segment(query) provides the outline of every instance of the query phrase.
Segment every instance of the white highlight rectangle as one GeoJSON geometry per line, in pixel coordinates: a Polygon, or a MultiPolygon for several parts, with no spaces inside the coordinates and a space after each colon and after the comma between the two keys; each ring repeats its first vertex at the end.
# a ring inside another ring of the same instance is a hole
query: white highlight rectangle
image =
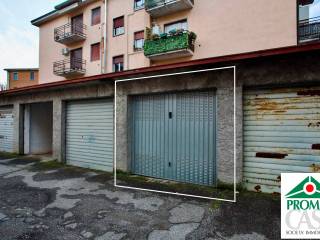
{"type": "Polygon", "coordinates": [[[114,186],[120,188],[152,192],[158,193],[162,193],[181,196],[198,198],[212,200],[216,200],[235,203],[237,198],[236,183],[236,66],[228,66],[226,67],[214,68],[198,70],[181,72],[176,73],[162,74],[150,76],[142,77],[129,78],[115,81],[115,96],[114,103],[115,101],[114,114],[114,186]],[[172,76],[204,72],[226,70],[229,69],[233,69],[234,74],[234,180],[233,185],[234,195],[233,193],[234,199],[228,199],[209,197],[195,195],[170,192],[154,190],[150,189],[140,188],[118,185],[116,179],[117,181],[117,143],[117,100],[117,83],[122,82],[138,80],[155,78],[172,76]]]}

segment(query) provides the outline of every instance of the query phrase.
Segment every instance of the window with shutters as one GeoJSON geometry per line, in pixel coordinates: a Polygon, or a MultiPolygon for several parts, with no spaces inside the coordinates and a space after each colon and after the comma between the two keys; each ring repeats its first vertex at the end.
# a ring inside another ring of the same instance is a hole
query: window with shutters
{"type": "Polygon", "coordinates": [[[113,36],[118,36],[124,34],[125,30],[124,29],[124,16],[120,16],[122,17],[115,18],[113,21],[113,36]]]}
{"type": "Polygon", "coordinates": [[[91,47],[91,61],[95,61],[100,60],[100,43],[95,43],[97,44],[92,44],[91,47]]]}
{"type": "Polygon", "coordinates": [[[101,9],[102,8],[98,7],[94,9],[92,9],[91,19],[91,23],[92,27],[94,25],[100,24],[101,20],[101,9]]]}
{"type": "Polygon", "coordinates": [[[124,70],[124,58],[122,54],[121,56],[117,56],[113,58],[113,71],[115,72],[119,72],[124,70]]]}
{"type": "Polygon", "coordinates": [[[135,51],[139,51],[143,49],[144,41],[144,31],[138,31],[140,32],[135,32],[134,35],[134,49],[135,51]]]}

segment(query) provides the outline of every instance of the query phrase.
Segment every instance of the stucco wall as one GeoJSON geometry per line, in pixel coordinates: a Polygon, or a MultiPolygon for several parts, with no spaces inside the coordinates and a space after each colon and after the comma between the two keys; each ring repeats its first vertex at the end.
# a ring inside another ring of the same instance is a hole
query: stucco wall
{"type": "MultiPolygon", "coordinates": [[[[127,117],[129,96],[138,94],[155,93],[189,90],[196,90],[212,88],[216,89],[217,109],[217,128],[216,130],[217,134],[216,138],[217,148],[217,171],[219,180],[225,182],[232,183],[234,178],[233,168],[234,164],[234,113],[233,109],[234,105],[234,78],[233,69],[227,69],[213,72],[188,74],[184,75],[133,81],[125,82],[118,82],[117,87],[117,167],[126,171],[130,170],[130,159],[128,153],[128,148],[124,146],[129,146],[127,117]]],[[[236,90],[238,99],[237,110],[241,112],[241,102],[242,96],[241,85],[236,90]]],[[[238,155],[238,164],[242,163],[242,157],[238,155]]],[[[240,170],[237,175],[239,180],[242,178],[240,170]]],[[[241,119],[237,119],[241,126],[241,119]]]]}
{"type": "Polygon", "coordinates": [[[143,9],[136,11],[134,9],[134,0],[108,0],[107,17],[108,15],[107,24],[107,72],[112,72],[112,65],[113,57],[121,55],[124,55],[124,69],[132,69],[144,67],[150,65],[148,58],[145,57],[143,51],[135,52],[133,47],[134,45],[134,33],[138,31],[143,31],[148,26],[150,26],[150,17],[148,13],[143,9]],[[113,19],[124,15],[125,27],[125,34],[118,36],[113,37],[113,19]]]}
{"type": "Polygon", "coordinates": [[[297,43],[297,15],[296,17],[297,8],[296,1],[292,0],[270,0],[266,1],[248,0],[226,0],[222,1],[218,0],[195,0],[193,9],[158,18],[153,20],[163,29],[165,24],[174,22],[180,20],[187,19],[190,32],[194,31],[197,35],[195,50],[192,57],[168,60],[159,62],[155,62],[152,64],[160,64],[176,62],[184,60],[198,59],[247,52],[296,45],[297,43]]]}

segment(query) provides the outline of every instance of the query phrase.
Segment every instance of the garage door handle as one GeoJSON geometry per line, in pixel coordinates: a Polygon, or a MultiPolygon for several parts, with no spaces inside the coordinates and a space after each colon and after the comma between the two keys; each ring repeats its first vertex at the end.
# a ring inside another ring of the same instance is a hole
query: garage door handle
{"type": "Polygon", "coordinates": [[[171,167],[171,162],[168,162],[168,166],[171,167]]]}

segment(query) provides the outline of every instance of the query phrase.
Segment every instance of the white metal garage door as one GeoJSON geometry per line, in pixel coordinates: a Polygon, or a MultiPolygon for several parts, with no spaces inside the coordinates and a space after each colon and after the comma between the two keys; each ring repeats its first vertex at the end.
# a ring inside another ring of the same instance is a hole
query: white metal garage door
{"type": "Polygon", "coordinates": [[[7,152],[13,152],[13,119],[12,108],[0,108],[0,151],[7,152]]]}
{"type": "Polygon", "coordinates": [[[93,100],[75,101],[67,103],[66,116],[66,160],[68,164],[81,167],[107,171],[113,171],[113,121],[113,101],[108,99],[104,99],[102,100],[93,100]]]}
{"type": "Polygon", "coordinates": [[[320,87],[317,88],[297,88],[251,91],[245,91],[244,99],[244,178],[247,188],[258,191],[271,192],[280,192],[280,186],[281,180],[280,176],[282,172],[320,172],[320,87]]]}

